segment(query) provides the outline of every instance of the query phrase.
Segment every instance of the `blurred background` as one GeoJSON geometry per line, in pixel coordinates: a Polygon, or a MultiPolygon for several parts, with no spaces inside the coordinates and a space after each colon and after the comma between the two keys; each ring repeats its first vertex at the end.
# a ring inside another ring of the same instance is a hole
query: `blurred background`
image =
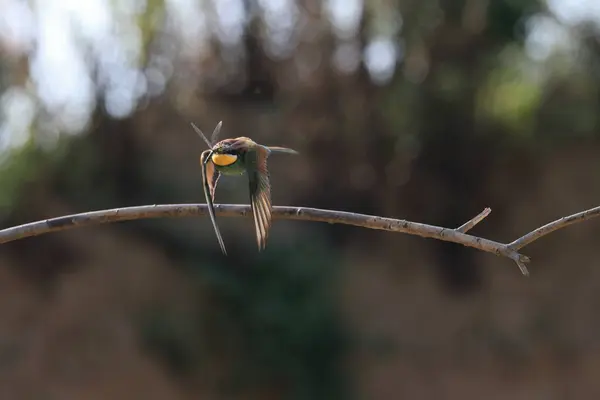
{"type": "MultiPolygon", "coordinates": [[[[0,216],[2,227],[79,212],[125,206],[164,203],[204,203],[198,156],[206,147],[189,126],[192,121],[208,134],[223,119],[222,138],[246,135],[262,144],[293,147],[302,155],[270,157],[274,204],[325,208],[387,216],[455,228],[489,205],[493,213],[471,233],[506,243],[553,219],[600,205],[600,2],[591,0],[0,0],[0,216]]],[[[219,218],[229,257],[222,256],[208,217],[137,221],[84,228],[13,242],[0,247],[0,398],[13,399],[360,399],[598,398],[600,392],[600,277],[597,221],[583,223],[549,235],[522,250],[532,258],[530,279],[523,278],[513,262],[457,245],[400,234],[308,222],[275,220],[266,251],[258,253],[251,218],[219,218]]],[[[215,195],[218,203],[248,203],[248,190],[245,178],[223,178],[215,195]]]]}

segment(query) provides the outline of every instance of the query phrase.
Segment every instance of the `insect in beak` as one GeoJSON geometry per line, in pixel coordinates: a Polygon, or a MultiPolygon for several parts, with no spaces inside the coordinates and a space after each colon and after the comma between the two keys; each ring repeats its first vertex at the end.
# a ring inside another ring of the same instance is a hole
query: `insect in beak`
{"type": "Polygon", "coordinates": [[[215,128],[211,137],[211,141],[210,142],[207,138],[199,128],[192,122],[191,125],[194,130],[205,142],[208,146],[210,148],[212,148],[220,132],[222,125],[222,121],[220,121],[215,128]]]}

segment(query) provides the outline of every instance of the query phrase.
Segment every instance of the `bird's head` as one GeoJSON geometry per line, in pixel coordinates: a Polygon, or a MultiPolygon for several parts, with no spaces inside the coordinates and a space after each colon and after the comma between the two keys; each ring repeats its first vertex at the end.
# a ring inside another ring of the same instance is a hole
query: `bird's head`
{"type": "Polygon", "coordinates": [[[215,165],[220,166],[226,166],[231,165],[237,161],[239,156],[239,149],[235,147],[232,143],[226,140],[217,144],[212,150],[211,160],[215,165]]]}
{"type": "Polygon", "coordinates": [[[239,138],[225,139],[216,144],[212,149],[211,159],[214,164],[218,166],[226,166],[231,165],[237,161],[240,156],[241,156],[253,146],[257,144],[247,137],[237,137],[239,138]]]}

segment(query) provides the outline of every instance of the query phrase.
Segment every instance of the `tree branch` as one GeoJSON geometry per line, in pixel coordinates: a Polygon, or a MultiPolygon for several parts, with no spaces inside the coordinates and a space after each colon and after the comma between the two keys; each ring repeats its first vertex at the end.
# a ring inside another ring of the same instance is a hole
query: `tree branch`
{"type": "MultiPolygon", "coordinates": [[[[459,227],[454,229],[396,219],[340,211],[301,207],[275,206],[272,213],[273,217],[279,219],[301,220],[351,225],[365,228],[404,233],[451,242],[474,248],[513,260],[525,276],[529,274],[525,264],[531,261],[528,257],[519,253],[518,250],[536,240],[556,230],[600,215],[600,207],[595,208],[565,217],[543,226],[508,244],[502,243],[471,235],[465,233],[488,216],[492,209],[487,208],[475,217],[459,227]]],[[[132,220],[166,217],[202,216],[209,214],[206,204],[174,204],[172,205],[154,205],[120,208],[75,214],[21,225],[0,230],[0,244],[42,234],[98,224],[132,220]]],[[[250,205],[215,205],[216,215],[223,217],[246,217],[251,215],[250,205]]]]}
{"type": "Polygon", "coordinates": [[[590,209],[565,217],[559,219],[545,225],[530,232],[509,244],[508,247],[515,250],[518,250],[538,239],[552,232],[570,225],[600,216],[600,206],[590,209]]]}
{"type": "Polygon", "coordinates": [[[462,225],[458,228],[456,230],[460,232],[465,233],[470,230],[488,216],[491,212],[491,208],[487,207],[483,211],[473,218],[462,225]]]}

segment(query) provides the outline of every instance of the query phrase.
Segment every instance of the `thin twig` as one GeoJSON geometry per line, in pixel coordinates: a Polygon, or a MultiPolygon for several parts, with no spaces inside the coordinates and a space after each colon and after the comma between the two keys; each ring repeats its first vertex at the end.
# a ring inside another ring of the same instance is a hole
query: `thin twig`
{"type": "Polygon", "coordinates": [[[458,228],[455,229],[459,232],[466,233],[488,216],[491,212],[491,208],[487,207],[483,211],[473,218],[462,225],[458,228]]]}
{"type": "MultiPolygon", "coordinates": [[[[339,211],[300,207],[275,206],[272,213],[274,218],[324,222],[334,224],[343,224],[394,232],[399,232],[461,244],[511,259],[517,264],[524,275],[529,275],[525,264],[531,260],[518,252],[521,248],[542,237],[556,230],[578,222],[584,221],[600,215],[600,207],[598,207],[562,218],[541,227],[508,244],[501,243],[464,233],[481,221],[492,211],[488,208],[458,228],[454,229],[396,219],[339,211]]],[[[209,214],[206,204],[175,204],[173,205],[154,205],[120,208],[75,214],[21,225],[0,230],[0,244],[42,234],[98,224],[131,220],[166,217],[203,216],[209,214]]],[[[245,217],[251,215],[250,205],[215,205],[215,214],[225,217],[245,217]]]]}
{"type": "Polygon", "coordinates": [[[523,236],[509,244],[508,247],[515,250],[518,250],[538,239],[552,232],[570,225],[600,216],[600,206],[565,217],[560,218],[537,229],[523,236]]]}

